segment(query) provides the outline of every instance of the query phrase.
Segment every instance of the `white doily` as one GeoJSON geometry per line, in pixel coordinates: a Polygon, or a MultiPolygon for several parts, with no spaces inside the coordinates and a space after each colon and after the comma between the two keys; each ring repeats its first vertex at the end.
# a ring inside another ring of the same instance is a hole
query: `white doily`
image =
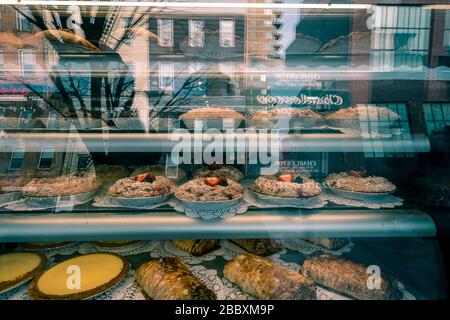
{"type": "Polygon", "coordinates": [[[105,195],[101,196],[99,196],[95,198],[92,204],[93,206],[98,207],[129,208],[144,209],[146,210],[153,209],[167,205],[170,203],[170,200],[165,201],[150,206],[140,207],[127,206],[123,206],[114,201],[109,197],[105,195]]]}
{"type": "Polygon", "coordinates": [[[369,200],[371,199],[363,200],[359,200],[342,197],[335,194],[327,190],[323,190],[322,194],[324,198],[325,198],[330,202],[340,205],[350,206],[355,207],[365,207],[371,209],[389,208],[393,208],[398,207],[403,205],[403,200],[404,199],[387,194],[382,197],[379,197],[375,200],[369,200]]]}
{"type": "Polygon", "coordinates": [[[309,255],[317,251],[318,251],[335,255],[340,255],[346,252],[350,252],[352,247],[355,245],[353,243],[349,238],[347,244],[340,248],[335,250],[330,250],[302,239],[298,238],[293,239],[292,237],[288,239],[280,239],[281,243],[285,248],[302,253],[302,254],[309,255]]]}
{"type": "Polygon", "coordinates": [[[229,218],[237,214],[242,214],[246,212],[248,208],[247,203],[242,199],[235,204],[229,207],[223,209],[203,210],[198,210],[191,208],[180,201],[176,199],[172,199],[169,203],[177,212],[181,212],[185,213],[188,217],[195,218],[199,218],[208,220],[213,219],[219,219],[229,218]]]}
{"type": "Polygon", "coordinates": [[[244,199],[248,205],[260,208],[281,208],[285,207],[309,209],[320,208],[324,206],[328,203],[326,198],[319,196],[307,199],[295,199],[295,203],[286,203],[286,201],[282,202],[279,198],[272,202],[271,199],[276,197],[268,197],[258,196],[254,191],[249,190],[245,193],[244,199]]]}

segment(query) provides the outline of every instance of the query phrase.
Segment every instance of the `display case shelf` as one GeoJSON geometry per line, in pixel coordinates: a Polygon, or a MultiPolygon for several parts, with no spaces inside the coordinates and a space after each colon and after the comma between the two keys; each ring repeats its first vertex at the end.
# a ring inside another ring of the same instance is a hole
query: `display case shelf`
{"type": "Polygon", "coordinates": [[[383,209],[379,210],[357,209],[325,209],[305,210],[288,208],[267,210],[255,209],[244,214],[222,220],[208,221],[193,219],[170,210],[161,209],[150,212],[133,211],[128,213],[119,211],[96,213],[84,213],[80,212],[49,214],[23,213],[10,214],[6,213],[0,215],[0,242],[55,241],[74,240],[165,239],[234,238],[249,238],[329,237],[432,237],[436,235],[435,225],[430,216],[416,209],[383,209]]]}
{"type": "MultiPolygon", "coordinates": [[[[266,151],[261,148],[270,148],[270,133],[232,133],[208,134],[186,133],[176,136],[171,133],[122,133],[116,132],[104,133],[100,132],[78,133],[56,132],[22,132],[20,133],[8,133],[4,139],[0,139],[0,149],[6,150],[18,145],[25,145],[28,152],[40,152],[43,145],[53,145],[56,151],[64,152],[69,142],[81,139],[86,145],[90,152],[104,152],[106,146],[109,152],[171,152],[176,144],[180,141],[203,141],[203,146],[207,146],[212,139],[217,141],[229,141],[234,148],[248,150],[249,143],[264,139],[269,143],[257,148],[257,152],[266,151]]],[[[279,135],[280,141],[280,152],[360,152],[373,151],[413,153],[430,151],[430,143],[428,137],[423,134],[413,134],[406,136],[393,136],[389,138],[374,138],[351,134],[335,133],[284,133],[279,135]]],[[[195,143],[191,143],[192,148],[196,147],[195,143]]]]}

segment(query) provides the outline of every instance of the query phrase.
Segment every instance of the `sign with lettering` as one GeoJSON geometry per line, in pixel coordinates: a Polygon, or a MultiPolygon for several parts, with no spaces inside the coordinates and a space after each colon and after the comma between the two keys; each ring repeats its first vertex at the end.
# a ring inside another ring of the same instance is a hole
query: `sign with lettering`
{"type": "Polygon", "coordinates": [[[342,105],[344,101],[342,96],[335,94],[328,94],[321,96],[311,96],[303,94],[298,95],[300,96],[280,96],[262,95],[258,95],[256,99],[258,103],[265,105],[315,105],[338,106],[342,105]]]}

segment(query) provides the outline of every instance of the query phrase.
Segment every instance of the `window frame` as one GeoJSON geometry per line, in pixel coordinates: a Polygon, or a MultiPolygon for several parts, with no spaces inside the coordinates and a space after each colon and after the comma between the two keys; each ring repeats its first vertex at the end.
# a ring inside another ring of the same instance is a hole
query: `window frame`
{"type": "Polygon", "coordinates": [[[169,48],[174,46],[174,21],[173,19],[163,18],[157,18],[157,29],[158,41],[158,45],[162,47],[169,47],[169,48]],[[171,25],[170,32],[170,44],[165,44],[163,40],[164,40],[163,35],[162,25],[163,25],[162,21],[170,21],[170,27],[171,25]]]}
{"type": "Polygon", "coordinates": [[[14,146],[11,152],[11,155],[8,167],[8,170],[13,171],[18,171],[22,169],[23,163],[25,156],[25,147],[23,146],[14,146]],[[14,168],[11,166],[13,162],[13,160],[18,159],[14,157],[14,153],[15,154],[17,149],[21,149],[23,150],[22,153],[23,155],[21,159],[21,163],[20,167],[16,168],[14,168]]]}
{"type": "Polygon", "coordinates": [[[36,55],[36,51],[32,49],[19,49],[19,59],[20,73],[22,77],[28,77],[35,76],[36,74],[36,61],[37,63],[36,55]],[[34,66],[33,67],[33,72],[31,73],[25,73],[24,67],[24,53],[33,53],[34,57],[34,63],[30,65],[34,66]]]}
{"type": "Polygon", "coordinates": [[[39,158],[38,167],[37,165],[38,170],[51,170],[53,163],[53,162],[55,155],[55,147],[50,145],[45,145],[41,147],[41,150],[39,158]],[[46,148],[51,148],[52,150],[52,156],[50,164],[51,165],[47,168],[42,168],[41,165],[44,152],[45,147],[46,148]]]}
{"type": "Polygon", "coordinates": [[[236,28],[235,19],[233,18],[221,18],[219,21],[219,43],[221,48],[234,48],[236,44],[235,37],[236,39],[236,28]],[[223,36],[227,33],[224,32],[222,23],[226,21],[232,21],[233,23],[232,41],[232,45],[224,45],[224,41],[222,39],[226,38],[223,36]]]}
{"type": "Polygon", "coordinates": [[[188,25],[189,43],[189,47],[196,48],[200,48],[204,47],[205,41],[205,35],[204,31],[205,27],[205,19],[201,18],[194,18],[188,20],[188,25]],[[192,36],[193,31],[191,27],[192,26],[194,26],[193,22],[196,21],[200,21],[202,22],[202,26],[200,34],[201,34],[201,43],[197,45],[197,41],[194,41],[194,39],[192,36]]]}

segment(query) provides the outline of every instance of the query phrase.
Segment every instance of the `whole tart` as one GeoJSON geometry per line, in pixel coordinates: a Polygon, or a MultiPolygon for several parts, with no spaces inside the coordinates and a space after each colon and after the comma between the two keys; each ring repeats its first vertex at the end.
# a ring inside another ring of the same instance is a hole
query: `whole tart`
{"type": "Polygon", "coordinates": [[[122,166],[118,165],[99,165],[95,167],[96,176],[103,182],[110,181],[115,181],[119,179],[127,177],[129,173],[128,169],[122,166]]]}
{"type": "Polygon", "coordinates": [[[143,174],[133,177],[129,177],[118,180],[114,185],[110,187],[107,193],[110,197],[129,198],[145,198],[163,196],[171,193],[174,186],[173,182],[168,178],[161,176],[154,176],[148,173],[143,174]]]}
{"type": "Polygon", "coordinates": [[[22,284],[36,276],[45,268],[47,261],[46,257],[42,254],[30,252],[14,252],[0,255],[0,293],[14,288],[22,284]]]}
{"type": "Polygon", "coordinates": [[[320,195],[321,191],[320,185],[311,179],[299,177],[292,174],[286,174],[278,177],[272,176],[261,176],[255,180],[252,186],[252,190],[260,194],[276,197],[289,198],[311,198],[320,195]]]}
{"type": "Polygon", "coordinates": [[[243,197],[245,189],[240,184],[230,179],[226,179],[214,177],[207,178],[198,178],[190,181],[177,188],[175,191],[175,195],[178,199],[190,202],[221,202],[239,199],[243,197]]]}
{"type": "MultiPolygon", "coordinates": [[[[130,175],[132,177],[133,177],[140,174],[146,173],[150,173],[156,176],[166,176],[166,170],[165,166],[161,165],[150,165],[146,166],[141,166],[134,169],[130,175]]],[[[185,171],[180,168],[179,167],[177,171],[177,175],[176,179],[180,179],[185,177],[186,175],[185,171]]]]}
{"type": "Polygon", "coordinates": [[[219,164],[214,164],[195,170],[192,175],[195,178],[199,178],[214,177],[230,179],[236,181],[237,181],[243,178],[242,172],[232,166],[228,166],[219,164]]]}
{"type": "Polygon", "coordinates": [[[123,247],[138,243],[140,241],[136,240],[114,240],[110,241],[93,241],[93,243],[99,247],[106,248],[114,248],[123,247]]]}
{"type": "Polygon", "coordinates": [[[284,107],[280,108],[276,108],[265,111],[260,111],[253,114],[249,117],[249,125],[258,128],[300,128],[307,129],[322,126],[322,122],[323,118],[322,115],[308,108],[297,108],[284,107]],[[279,121],[284,120],[286,121],[279,121]]]}
{"type": "Polygon", "coordinates": [[[73,174],[71,175],[66,175],[53,178],[34,179],[25,185],[22,191],[25,196],[34,197],[52,197],[74,195],[92,192],[97,190],[101,187],[101,182],[94,174],[82,175],[73,174]]]}
{"type": "Polygon", "coordinates": [[[385,107],[381,107],[359,104],[358,105],[347,108],[340,109],[326,116],[326,118],[330,120],[339,120],[370,119],[374,119],[382,121],[395,121],[399,119],[399,115],[395,112],[385,107]]]}
{"type": "Polygon", "coordinates": [[[196,121],[202,121],[202,129],[208,128],[225,129],[226,125],[225,123],[225,119],[233,120],[228,127],[235,128],[239,127],[240,123],[245,120],[245,117],[240,113],[230,108],[222,107],[204,107],[190,110],[180,116],[180,118],[186,126],[187,128],[192,130],[195,129],[195,125],[196,121]]]}
{"type": "Polygon", "coordinates": [[[257,112],[250,116],[250,119],[254,120],[259,119],[281,119],[300,118],[304,118],[321,119],[322,117],[320,114],[308,108],[294,108],[284,107],[282,108],[277,108],[266,111],[261,111],[257,112]]]}
{"type": "Polygon", "coordinates": [[[115,285],[125,278],[128,273],[129,267],[129,263],[121,256],[113,253],[98,252],[78,256],[64,261],[52,267],[34,279],[30,285],[28,290],[29,296],[33,299],[45,300],[54,299],[62,300],[75,299],[86,299],[97,295],[107,290],[115,285]],[[68,286],[68,279],[74,271],[70,271],[70,266],[78,266],[80,273],[80,285],[78,289],[74,282],[73,288],[68,286]]]}
{"type": "Polygon", "coordinates": [[[384,177],[374,176],[366,176],[362,173],[358,171],[346,171],[348,172],[333,173],[328,176],[325,180],[323,185],[329,188],[342,190],[352,192],[375,194],[378,193],[392,193],[396,191],[396,186],[391,182],[384,177]]]}

